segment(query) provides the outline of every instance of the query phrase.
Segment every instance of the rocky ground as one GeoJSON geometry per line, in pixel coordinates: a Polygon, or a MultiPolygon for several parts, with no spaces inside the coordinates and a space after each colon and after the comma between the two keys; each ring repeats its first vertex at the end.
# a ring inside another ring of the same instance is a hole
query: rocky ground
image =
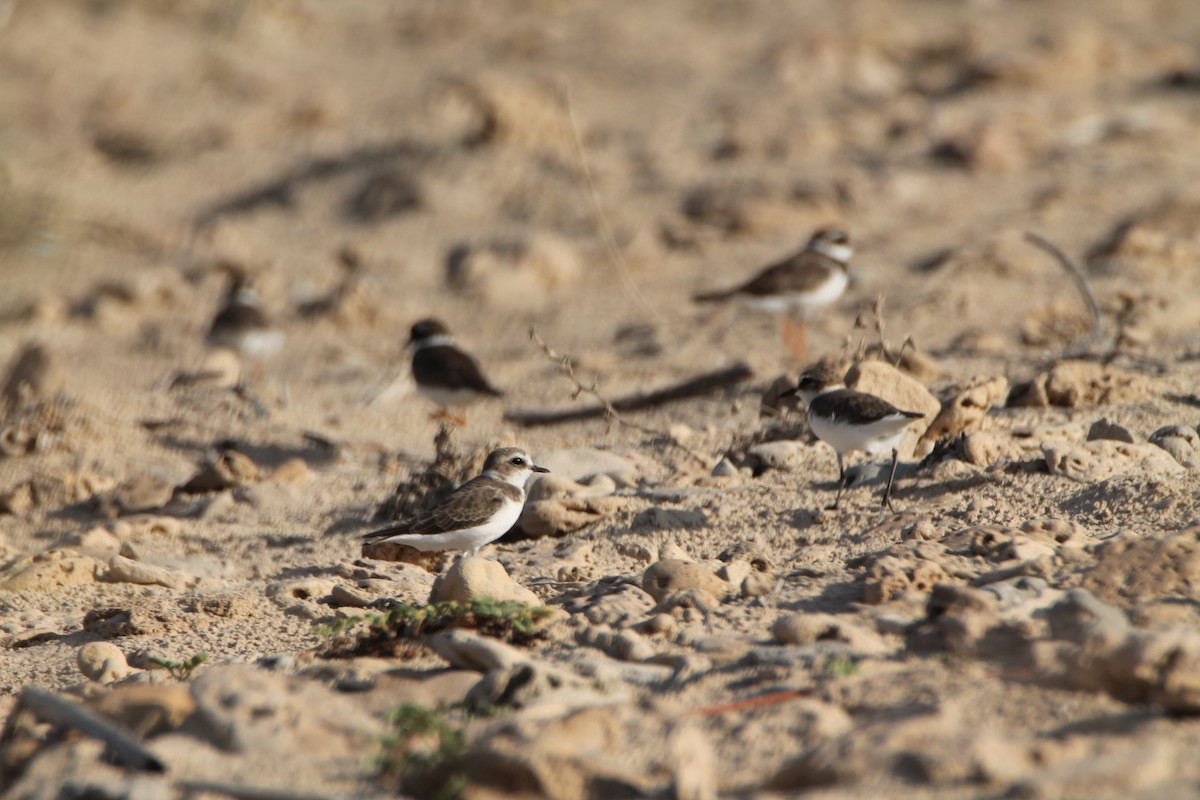
{"type": "Polygon", "coordinates": [[[457,3],[16,0],[0,13],[0,420],[0,782],[6,798],[101,797],[656,796],[1181,797],[1200,786],[1200,433],[1200,148],[1200,18],[1187,0],[841,2],[457,3]],[[858,386],[925,413],[906,445],[893,511],[879,509],[880,472],[868,466],[834,512],[835,457],[775,395],[803,366],[782,344],[778,319],[689,302],[692,292],[729,286],[831,222],[847,228],[858,246],[848,295],[808,326],[808,356],[855,360],[858,386]],[[409,510],[437,480],[470,475],[491,445],[513,442],[549,467],[516,531],[472,560],[413,559],[389,546],[363,553],[360,539],[381,509],[409,510]],[[410,379],[403,343],[414,320],[443,317],[507,394],[443,437],[410,379]],[[231,265],[251,273],[287,340],[266,362],[240,363],[204,344],[231,265]],[[620,415],[529,427],[522,413],[580,408],[722,371],[735,377],[698,396],[620,415]],[[431,599],[476,603],[422,616],[431,599]],[[1078,276],[1026,232],[1062,250],[1078,276]]]}

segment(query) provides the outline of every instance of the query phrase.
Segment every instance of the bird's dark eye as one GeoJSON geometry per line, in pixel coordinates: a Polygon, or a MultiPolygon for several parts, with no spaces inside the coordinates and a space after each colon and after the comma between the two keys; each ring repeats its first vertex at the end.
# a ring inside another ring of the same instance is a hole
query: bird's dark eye
{"type": "Polygon", "coordinates": [[[518,456],[514,456],[510,461],[511,464],[518,466],[524,465],[525,461],[522,457],[518,456]]]}

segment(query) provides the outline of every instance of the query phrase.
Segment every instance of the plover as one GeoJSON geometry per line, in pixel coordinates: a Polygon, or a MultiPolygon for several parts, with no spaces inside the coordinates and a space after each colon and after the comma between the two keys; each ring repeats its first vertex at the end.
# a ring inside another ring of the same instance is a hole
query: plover
{"type": "Polygon", "coordinates": [[[870,455],[892,452],[892,464],[881,507],[891,508],[890,496],[898,464],[898,446],[913,420],[923,417],[923,413],[902,410],[874,395],[845,388],[843,375],[833,366],[823,365],[804,372],[795,388],[784,394],[799,396],[806,405],[809,423],[814,434],[836,451],[839,470],[838,494],[829,509],[837,509],[847,479],[842,455],[859,449],[870,455]]]}
{"type": "Polygon", "coordinates": [[[411,328],[408,346],[412,351],[412,372],[418,391],[441,408],[438,416],[463,424],[466,420],[460,415],[451,414],[450,407],[463,407],[483,397],[502,397],[502,392],[491,385],[475,359],[457,346],[446,325],[437,319],[428,318],[415,323],[411,328]]]}
{"type": "Polygon", "coordinates": [[[768,266],[747,282],[734,288],[722,291],[696,293],[692,298],[698,302],[718,302],[733,299],[757,310],[789,315],[784,324],[784,335],[790,349],[799,357],[803,354],[805,333],[804,322],[809,314],[834,303],[845,291],[849,282],[848,265],[854,251],[848,234],[839,228],[823,228],[816,231],[801,250],[768,266]]]}
{"type": "Polygon", "coordinates": [[[365,534],[363,538],[370,542],[397,542],[424,551],[461,550],[476,556],[483,546],[499,538],[510,530],[520,516],[525,500],[525,485],[531,474],[550,472],[546,468],[534,465],[529,455],[519,447],[505,447],[491,451],[480,475],[464,483],[434,507],[414,519],[380,530],[365,534]]]}
{"type": "Polygon", "coordinates": [[[241,356],[256,359],[266,359],[276,354],[282,347],[285,337],[284,332],[273,325],[259,295],[251,286],[249,278],[239,267],[226,267],[229,274],[229,285],[221,307],[214,318],[207,335],[207,341],[210,346],[231,350],[241,356]]]}

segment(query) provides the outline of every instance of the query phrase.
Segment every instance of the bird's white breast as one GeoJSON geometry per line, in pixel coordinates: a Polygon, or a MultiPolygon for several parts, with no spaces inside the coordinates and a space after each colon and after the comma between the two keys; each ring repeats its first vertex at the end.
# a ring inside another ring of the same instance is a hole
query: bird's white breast
{"type": "Polygon", "coordinates": [[[866,425],[853,425],[848,422],[814,415],[810,415],[809,424],[815,434],[838,452],[843,454],[856,450],[861,450],[869,454],[889,453],[899,445],[913,419],[902,415],[889,416],[866,425]]]}

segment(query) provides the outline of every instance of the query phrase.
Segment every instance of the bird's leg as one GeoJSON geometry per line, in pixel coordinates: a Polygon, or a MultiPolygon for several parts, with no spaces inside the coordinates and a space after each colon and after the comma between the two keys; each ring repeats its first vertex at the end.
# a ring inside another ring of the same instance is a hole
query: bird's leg
{"type": "Polygon", "coordinates": [[[846,479],[843,461],[841,452],[836,454],[839,468],[839,481],[837,494],[833,503],[825,508],[827,510],[837,510],[839,506],[841,494],[846,484],[846,479]]]}
{"type": "Polygon", "coordinates": [[[797,361],[803,361],[806,351],[806,327],[804,319],[791,316],[786,316],[783,323],[783,337],[786,348],[797,361]]]}
{"type": "Polygon", "coordinates": [[[886,508],[890,510],[894,510],[891,504],[890,497],[891,491],[893,486],[898,464],[898,450],[894,448],[892,451],[892,463],[888,481],[885,491],[881,508],[886,508]]]}

